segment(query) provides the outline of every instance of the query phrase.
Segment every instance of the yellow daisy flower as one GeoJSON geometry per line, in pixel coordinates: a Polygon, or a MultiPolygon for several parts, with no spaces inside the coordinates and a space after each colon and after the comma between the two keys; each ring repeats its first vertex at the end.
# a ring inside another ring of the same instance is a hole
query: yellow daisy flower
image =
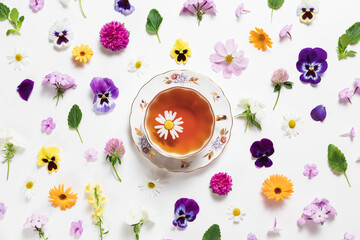
{"type": "Polygon", "coordinates": [[[66,188],[68,189],[64,190],[64,185],[62,184],[57,188],[55,187],[49,191],[49,202],[51,202],[54,207],[60,206],[60,209],[64,211],[68,208],[72,208],[76,203],[77,198],[77,194],[71,193],[70,194],[71,188],[66,188]]]}
{"type": "Polygon", "coordinates": [[[79,48],[78,46],[74,47],[73,52],[72,50],[73,57],[75,60],[76,61],[87,63],[92,57],[93,56],[93,52],[91,48],[87,45],[81,44],[81,45],[79,48]]]}
{"type": "Polygon", "coordinates": [[[265,33],[262,28],[255,28],[256,31],[252,30],[250,32],[250,43],[255,45],[253,46],[259,50],[266,51],[267,49],[267,47],[272,48],[273,41],[272,43],[271,39],[268,34],[265,33]]]}
{"type": "Polygon", "coordinates": [[[44,145],[38,153],[38,160],[37,162],[39,166],[44,165],[45,165],[46,163],[48,172],[51,173],[58,170],[59,164],[58,166],[58,161],[60,161],[59,152],[60,151],[58,147],[51,147],[45,148],[44,145]]]}
{"type": "Polygon", "coordinates": [[[170,54],[172,58],[176,59],[175,60],[178,64],[182,63],[185,64],[192,53],[191,49],[189,48],[189,44],[188,42],[184,42],[181,38],[179,39],[177,39],[172,49],[170,54]]]}

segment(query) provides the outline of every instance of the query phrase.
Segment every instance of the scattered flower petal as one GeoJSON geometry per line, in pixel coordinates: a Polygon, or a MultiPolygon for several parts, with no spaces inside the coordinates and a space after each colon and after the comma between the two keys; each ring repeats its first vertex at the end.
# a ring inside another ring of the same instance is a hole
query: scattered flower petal
{"type": "Polygon", "coordinates": [[[342,240],[355,240],[355,236],[354,235],[347,232],[344,234],[344,236],[342,240]]]}
{"type": "Polygon", "coordinates": [[[282,229],[277,228],[277,219],[275,216],[274,226],[270,229],[269,228],[268,232],[274,234],[279,234],[281,230],[282,229]]]}
{"type": "Polygon", "coordinates": [[[240,19],[241,15],[251,12],[249,11],[244,9],[244,3],[241,3],[236,9],[235,14],[238,19],[239,17],[240,19]]]}
{"type": "Polygon", "coordinates": [[[350,132],[339,135],[342,137],[350,137],[350,138],[352,141],[354,137],[355,139],[355,129],[352,127],[350,131],[350,132]]]}
{"type": "Polygon", "coordinates": [[[0,217],[3,217],[5,214],[7,210],[7,209],[4,203],[0,202],[0,217]]]}
{"type": "Polygon", "coordinates": [[[17,91],[22,99],[26,101],[28,101],[29,98],[32,92],[34,85],[34,81],[33,81],[29,79],[26,79],[21,82],[21,84],[17,87],[17,91]]]}
{"type": "Polygon", "coordinates": [[[292,40],[292,36],[291,36],[290,32],[292,28],[292,24],[290,25],[285,25],[281,30],[279,34],[279,36],[281,40],[288,36],[290,39],[291,40],[292,40]]]}
{"type": "Polygon", "coordinates": [[[82,222],[80,219],[79,221],[75,222],[73,222],[71,223],[70,232],[73,235],[75,235],[75,237],[79,237],[81,236],[83,231],[82,222]]]}
{"type": "Polygon", "coordinates": [[[320,122],[324,121],[327,115],[326,109],[323,105],[319,105],[317,106],[312,110],[310,114],[312,119],[315,121],[322,121],[320,122]]]}

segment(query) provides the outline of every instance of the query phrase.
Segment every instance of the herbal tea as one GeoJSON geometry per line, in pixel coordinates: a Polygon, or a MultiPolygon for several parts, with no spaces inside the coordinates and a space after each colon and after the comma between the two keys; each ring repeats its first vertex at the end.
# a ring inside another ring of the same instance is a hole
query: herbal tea
{"type": "Polygon", "coordinates": [[[208,142],[213,134],[215,118],[214,114],[209,102],[199,93],[195,90],[183,87],[173,87],[161,92],[149,103],[145,117],[145,127],[147,131],[149,140],[156,146],[169,155],[179,155],[186,157],[202,149],[208,142]]]}

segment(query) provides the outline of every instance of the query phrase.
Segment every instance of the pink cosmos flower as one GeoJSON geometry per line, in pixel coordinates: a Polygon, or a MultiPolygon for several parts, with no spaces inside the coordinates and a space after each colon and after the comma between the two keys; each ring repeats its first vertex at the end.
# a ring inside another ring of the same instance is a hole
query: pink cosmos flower
{"type": "Polygon", "coordinates": [[[53,120],[52,117],[50,117],[44,120],[42,120],[41,124],[41,128],[42,132],[47,132],[45,133],[49,134],[55,129],[56,125],[53,120]]]}
{"type": "Polygon", "coordinates": [[[29,4],[32,9],[32,10],[36,12],[41,10],[42,8],[43,10],[44,4],[44,0],[29,0],[29,4]]]}
{"type": "Polygon", "coordinates": [[[343,240],[355,240],[355,236],[352,234],[350,234],[346,232],[344,235],[343,240]]]}
{"type": "Polygon", "coordinates": [[[318,172],[316,164],[306,164],[304,167],[305,169],[303,173],[304,176],[308,177],[308,179],[311,179],[318,175],[318,172]]]}
{"type": "Polygon", "coordinates": [[[249,11],[244,9],[244,3],[241,3],[236,9],[235,14],[237,18],[240,18],[241,15],[247,13],[251,12],[249,11]]]}
{"type": "Polygon", "coordinates": [[[292,40],[292,36],[291,36],[290,32],[292,28],[292,24],[290,25],[285,25],[281,30],[279,34],[280,39],[282,39],[286,37],[287,35],[290,39],[291,40],[292,40]]]}
{"type": "Polygon", "coordinates": [[[224,78],[231,78],[234,73],[237,77],[241,74],[243,69],[247,67],[249,60],[243,56],[245,51],[241,50],[237,50],[239,44],[235,44],[233,39],[228,39],[225,44],[225,46],[222,42],[217,42],[214,47],[216,53],[210,55],[209,59],[212,63],[212,69],[216,72],[223,70],[223,74],[224,78]]]}
{"type": "Polygon", "coordinates": [[[285,69],[280,68],[280,69],[275,70],[272,76],[271,81],[275,84],[284,83],[288,81],[289,77],[289,75],[285,69]]]}
{"type": "Polygon", "coordinates": [[[76,222],[72,222],[71,224],[70,233],[74,235],[76,236],[74,237],[80,237],[83,231],[82,222],[81,220],[80,220],[76,222]]]}
{"type": "Polygon", "coordinates": [[[350,132],[342,134],[339,136],[346,137],[350,137],[350,138],[352,141],[355,136],[355,129],[352,127],[350,131],[350,132]]]}
{"type": "Polygon", "coordinates": [[[351,103],[351,99],[350,101],[351,98],[354,94],[354,90],[350,90],[349,88],[344,88],[346,89],[341,90],[338,94],[340,100],[342,101],[347,100],[351,103]]]}
{"type": "Polygon", "coordinates": [[[98,152],[93,148],[89,148],[89,149],[85,151],[84,155],[86,160],[89,162],[93,162],[97,161],[98,157],[98,152]]]}
{"type": "Polygon", "coordinates": [[[219,195],[227,195],[232,189],[232,180],[231,176],[226,173],[219,172],[212,177],[210,181],[210,187],[214,193],[218,194],[219,195]]]}

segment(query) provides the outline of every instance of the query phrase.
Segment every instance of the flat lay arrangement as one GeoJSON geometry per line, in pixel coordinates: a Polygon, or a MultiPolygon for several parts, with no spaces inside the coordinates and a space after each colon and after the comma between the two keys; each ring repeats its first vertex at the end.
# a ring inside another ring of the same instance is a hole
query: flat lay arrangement
{"type": "Polygon", "coordinates": [[[152,1],[108,0],[101,2],[81,0],[1,0],[0,5],[0,42],[3,47],[0,55],[2,110],[0,121],[0,148],[1,152],[0,187],[0,239],[116,239],[173,240],[196,239],[210,240],[245,239],[250,240],[273,239],[330,239],[353,240],[360,237],[360,232],[354,223],[358,214],[360,157],[357,136],[360,114],[358,110],[360,79],[358,51],[360,36],[360,23],[356,16],[360,3],[349,0],[342,2],[342,10],[334,14],[339,4],[317,0],[222,1],[214,0],[152,1]]]}

